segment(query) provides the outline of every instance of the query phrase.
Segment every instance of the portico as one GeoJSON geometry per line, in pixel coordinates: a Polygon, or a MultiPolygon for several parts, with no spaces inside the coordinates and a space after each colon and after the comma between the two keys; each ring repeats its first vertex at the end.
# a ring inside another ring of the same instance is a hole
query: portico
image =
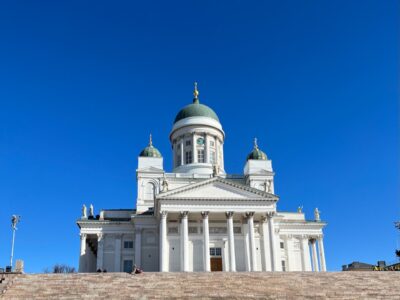
{"type": "MultiPolygon", "coordinates": [[[[164,272],[170,271],[168,263],[172,254],[168,242],[169,238],[174,238],[174,234],[168,235],[163,223],[172,222],[171,228],[178,229],[179,244],[182,258],[178,267],[175,271],[203,271],[207,272],[211,271],[211,262],[210,249],[214,249],[216,245],[220,246],[222,254],[222,271],[227,271],[236,272],[236,261],[238,256],[244,255],[244,261],[250,261],[248,265],[241,265],[240,271],[283,271],[296,270],[295,264],[287,260],[286,269],[282,269],[282,265],[277,266],[277,260],[275,235],[271,234],[268,228],[268,217],[271,218],[271,214],[250,212],[245,213],[229,211],[222,213],[218,211],[210,211],[194,212],[160,211],[160,241],[166,241],[160,244],[160,263],[164,272]],[[189,243],[198,246],[203,258],[200,269],[189,263],[189,258],[193,253],[193,245],[189,248],[189,243]],[[235,241],[239,244],[235,248],[235,241]],[[258,228],[253,227],[255,222],[258,228]]],[[[302,264],[299,270],[310,271],[319,271],[318,263],[322,271],[327,270],[323,267],[325,262],[316,255],[312,254],[313,265],[318,266],[311,268],[309,257],[310,249],[308,244],[313,245],[315,239],[304,235],[290,238],[298,238],[301,242],[301,249],[302,264]]],[[[324,252],[320,247],[319,253],[324,252]]],[[[322,236],[317,239],[322,241],[322,236]]],[[[169,232],[177,232],[173,230],[169,232]]]]}

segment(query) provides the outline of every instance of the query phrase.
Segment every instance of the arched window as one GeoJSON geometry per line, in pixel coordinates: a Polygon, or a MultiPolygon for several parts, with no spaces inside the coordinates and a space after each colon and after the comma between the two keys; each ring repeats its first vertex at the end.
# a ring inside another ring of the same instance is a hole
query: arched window
{"type": "Polygon", "coordinates": [[[155,188],[154,184],[150,183],[147,183],[144,190],[144,200],[154,200],[155,194],[155,188]]]}

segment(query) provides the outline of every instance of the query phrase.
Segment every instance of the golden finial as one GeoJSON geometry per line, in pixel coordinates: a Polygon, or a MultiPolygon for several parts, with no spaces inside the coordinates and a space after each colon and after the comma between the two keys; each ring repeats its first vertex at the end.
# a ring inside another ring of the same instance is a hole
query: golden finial
{"type": "Polygon", "coordinates": [[[257,138],[254,138],[254,148],[257,149],[258,149],[257,138]]]}
{"type": "Polygon", "coordinates": [[[193,94],[194,98],[193,101],[194,103],[198,103],[198,98],[199,92],[197,88],[197,82],[194,82],[194,90],[193,94]]]}
{"type": "Polygon", "coordinates": [[[149,146],[152,146],[152,135],[150,132],[149,139],[149,146]]]}

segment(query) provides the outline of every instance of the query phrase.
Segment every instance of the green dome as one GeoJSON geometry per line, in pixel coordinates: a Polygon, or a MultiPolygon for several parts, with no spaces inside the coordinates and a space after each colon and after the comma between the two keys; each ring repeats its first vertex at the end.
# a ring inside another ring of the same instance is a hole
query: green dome
{"type": "Polygon", "coordinates": [[[216,113],[209,107],[205,105],[199,103],[199,99],[198,97],[199,93],[197,89],[197,84],[195,81],[195,87],[193,95],[194,95],[193,103],[184,107],[184,108],[179,111],[175,118],[174,123],[175,123],[183,119],[191,117],[208,117],[213,119],[219,122],[219,119],[216,113]]]}
{"type": "Polygon", "coordinates": [[[264,152],[259,149],[257,143],[257,139],[255,139],[254,142],[254,147],[251,153],[247,156],[247,160],[251,159],[254,160],[267,160],[267,156],[264,152]]]}
{"type": "Polygon", "coordinates": [[[203,117],[208,117],[213,119],[219,122],[219,119],[216,113],[209,107],[205,105],[201,104],[198,101],[186,106],[178,112],[174,121],[174,123],[178,122],[180,120],[191,117],[198,117],[196,116],[203,117]]]}
{"type": "Polygon", "coordinates": [[[139,156],[142,157],[150,157],[161,158],[162,156],[158,149],[154,147],[152,143],[152,138],[150,134],[150,140],[149,145],[140,152],[139,156]]]}

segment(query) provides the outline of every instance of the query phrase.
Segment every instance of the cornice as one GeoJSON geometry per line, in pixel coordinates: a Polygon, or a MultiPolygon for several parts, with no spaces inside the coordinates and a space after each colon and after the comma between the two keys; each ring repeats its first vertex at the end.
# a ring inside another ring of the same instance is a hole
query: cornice
{"type": "MultiPolygon", "coordinates": [[[[188,191],[217,182],[248,192],[252,193],[261,197],[264,197],[265,199],[269,199],[277,201],[279,198],[279,196],[256,189],[230,180],[224,179],[220,177],[216,177],[209,179],[196,183],[191,184],[163,193],[157,195],[155,199],[161,199],[165,198],[172,199],[176,198],[171,196],[184,192],[188,191]]],[[[204,198],[198,198],[203,200],[204,198]]],[[[212,199],[218,199],[217,197],[212,199]]],[[[251,199],[253,198],[248,198],[251,199]]]]}
{"type": "Polygon", "coordinates": [[[156,200],[161,201],[179,201],[183,202],[200,201],[212,202],[219,201],[227,201],[244,202],[245,204],[249,201],[266,202],[268,202],[275,203],[277,200],[270,198],[264,198],[266,199],[260,198],[247,198],[243,199],[229,198],[216,197],[212,198],[203,198],[199,197],[195,198],[181,198],[175,197],[177,198],[171,197],[167,197],[169,198],[160,198],[156,200]]]}

